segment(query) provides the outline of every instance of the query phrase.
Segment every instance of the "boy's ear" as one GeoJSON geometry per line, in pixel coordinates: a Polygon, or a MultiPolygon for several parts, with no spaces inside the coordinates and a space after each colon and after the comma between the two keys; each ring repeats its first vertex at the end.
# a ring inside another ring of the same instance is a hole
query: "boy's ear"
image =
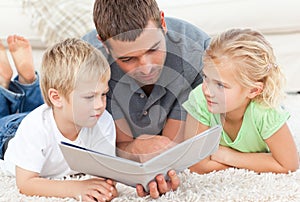
{"type": "Polygon", "coordinates": [[[48,95],[50,100],[53,105],[53,106],[57,107],[61,107],[62,105],[62,98],[56,89],[52,88],[51,87],[48,91],[48,95]]]}
{"type": "Polygon", "coordinates": [[[257,95],[261,94],[262,91],[264,86],[262,82],[256,82],[256,84],[254,88],[250,89],[250,92],[248,97],[251,99],[255,98],[257,95]]]}
{"type": "Polygon", "coordinates": [[[110,52],[108,48],[104,42],[103,41],[101,37],[97,34],[97,38],[102,44],[108,54],[110,54],[110,52]]]}

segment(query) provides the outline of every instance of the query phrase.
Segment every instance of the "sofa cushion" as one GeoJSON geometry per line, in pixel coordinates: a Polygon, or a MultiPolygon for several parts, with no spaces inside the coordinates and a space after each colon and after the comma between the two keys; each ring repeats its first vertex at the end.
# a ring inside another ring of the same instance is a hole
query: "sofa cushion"
{"type": "Polygon", "coordinates": [[[159,7],[165,12],[165,16],[172,16],[187,20],[188,21],[193,23],[204,30],[208,33],[213,35],[233,27],[250,27],[258,29],[264,33],[268,34],[273,33],[281,33],[300,32],[300,14],[299,10],[300,6],[300,1],[294,0],[279,1],[277,0],[224,0],[195,0],[175,1],[157,0],[159,7]]]}

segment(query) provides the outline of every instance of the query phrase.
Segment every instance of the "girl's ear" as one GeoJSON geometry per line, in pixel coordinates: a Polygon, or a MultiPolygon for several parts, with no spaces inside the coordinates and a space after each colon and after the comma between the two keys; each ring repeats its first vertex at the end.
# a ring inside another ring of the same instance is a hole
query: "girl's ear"
{"type": "Polygon", "coordinates": [[[60,108],[62,105],[62,98],[57,90],[53,88],[50,88],[48,91],[48,95],[52,104],[53,104],[53,106],[60,108]]]}
{"type": "Polygon", "coordinates": [[[262,93],[261,92],[263,91],[263,88],[264,86],[262,82],[256,82],[255,85],[257,87],[255,87],[251,89],[250,88],[250,92],[248,96],[251,100],[252,99],[254,98],[258,95],[262,93]]]}

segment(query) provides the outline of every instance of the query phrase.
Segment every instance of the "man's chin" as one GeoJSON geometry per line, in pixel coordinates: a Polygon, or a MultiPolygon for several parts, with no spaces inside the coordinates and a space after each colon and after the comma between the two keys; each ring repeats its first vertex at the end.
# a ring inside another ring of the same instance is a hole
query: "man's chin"
{"type": "Polygon", "coordinates": [[[137,81],[141,87],[142,86],[153,85],[158,81],[157,77],[156,79],[147,80],[143,80],[141,79],[137,80],[137,81]]]}

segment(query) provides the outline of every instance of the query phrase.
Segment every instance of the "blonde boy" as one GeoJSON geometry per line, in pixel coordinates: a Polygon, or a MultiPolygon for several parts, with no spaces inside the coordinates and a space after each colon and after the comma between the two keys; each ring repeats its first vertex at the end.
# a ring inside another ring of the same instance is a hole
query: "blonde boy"
{"type": "Polygon", "coordinates": [[[4,155],[5,165],[9,171],[16,175],[16,183],[21,193],[28,195],[32,195],[58,197],[71,197],[88,201],[94,200],[101,201],[105,201],[110,200],[117,195],[114,181],[95,178],[79,181],[73,180],[53,180],[76,172],[70,170],[57,144],[61,141],[66,141],[78,145],[101,151],[110,155],[115,155],[115,128],[114,123],[109,113],[105,110],[106,104],[106,94],[108,91],[108,81],[110,78],[110,69],[106,60],[100,52],[90,45],[79,39],[67,39],[49,48],[44,54],[40,74],[40,84],[45,103],[27,115],[23,120],[18,129],[14,138],[9,141],[8,147],[4,155]]]}

